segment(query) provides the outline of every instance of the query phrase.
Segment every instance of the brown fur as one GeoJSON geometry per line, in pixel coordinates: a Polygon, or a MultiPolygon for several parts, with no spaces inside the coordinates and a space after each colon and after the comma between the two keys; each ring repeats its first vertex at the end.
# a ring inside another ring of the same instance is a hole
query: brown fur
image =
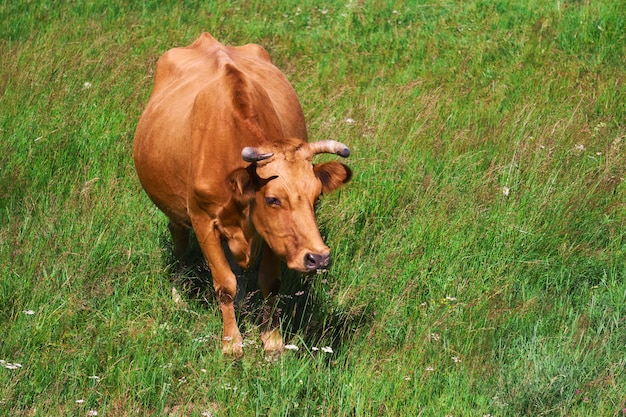
{"type": "MultiPolygon", "coordinates": [[[[153,92],[137,126],[134,145],[135,164],[142,185],[149,197],[170,219],[177,255],[184,251],[186,229],[192,227],[211,270],[224,322],[223,351],[239,356],[242,352],[241,337],[234,317],[236,282],[220,243],[225,240],[240,266],[250,267],[257,242],[265,245],[258,278],[264,296],[271,297],[280,285],[279,260],[285,261],[290,268],[306,272],[312,267],[310,254],[328,258],[329,250],[321,239],[313,209],[320,194],[331,191],[351,180],[351,170],[337,161],[313,166],[311,160],[315,151],[308,146],[304,117],[295,92],[282,73],[272,64],[266,51],[256,44],[234,47],[224,46],[206,33],[189,47],[171,49],[158,61],[153,92]],[[255,147],[273,155],[270,159],[250,164],[243,160],[241,155],[243,147],[255,147]]],[[[282,350],[282,342],[276,324],[261,330],[266,350],[282,350]]]]}

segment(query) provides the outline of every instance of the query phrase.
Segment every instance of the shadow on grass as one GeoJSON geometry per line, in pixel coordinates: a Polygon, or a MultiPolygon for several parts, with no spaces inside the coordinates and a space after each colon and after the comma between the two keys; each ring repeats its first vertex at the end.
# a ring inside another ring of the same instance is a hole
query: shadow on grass
{"type": "MultiPolygon", "coordinates": [[[[336,350],[350,344],[351,339],[361,327],[368,326],[374,314],[367,308],[346,310],[339,307],[330,297],[326,291],[328,287],[327,282],[332,280],[332,275],[328,272],[320,274],[303,274],[289,269],[283,264],[281,271],[281,287],[278,307],[281,311],[283,337],[286,343],[296,343],[300,337],[307,347],[320,346],[329,346],[336,350]]],[[[161,235],[161,244],[163,248],[163,262],[170,267],[172,283],[183,296],[205,306],[217,303],[210,270],[206,262],[193,232],[191,234],[189,248],[181,264],[174,256],[172,243],[169,233],[166,229],[161,235]]],[[[236,300],[239,326],[246,325],[259,326],[264,302],[257,280],[258,263],[248,271],[238,266],[225,244],[224,246],[231,268],[237,277],[238,290],[236,300]]]]}

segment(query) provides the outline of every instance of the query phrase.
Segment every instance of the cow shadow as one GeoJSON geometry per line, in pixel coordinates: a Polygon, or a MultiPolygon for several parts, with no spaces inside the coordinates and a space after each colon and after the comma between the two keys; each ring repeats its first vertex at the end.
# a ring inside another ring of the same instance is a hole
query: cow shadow
{"type": "MultiPolygon", "coordinates": [[[[368,307],[346,310],[333,301],[329,284],[332,280],[332,274],[328,272],[317,274],[304,274],[289,269],[283,264],[281,271],[282,281],[278,306],[281,311],[283,337],[286,343],[292,343],[299,345],[301,339],[307,347],[329,346],[336,350],[349,344],[351,339],[359,329],[369,324],[374,314],[368,307]]],[[[217,301],[210,271],[193,232],[191,233],[189,249],[182,260],[177,260],[174,255],[170,233],[166,229],[161,235],[161,245],[163,249],[163,262],[168,268],[173,285],[182,296],[207,308],[217,305],[217,301]]],[[[265,303],[258,285],[257,277],[258,263],[251,269],[245,270],[238,266],[226,245],[224,248],[233,271],[237,277],[238,290],[236,300],[239,328],[259,325],[265,303]]]]}

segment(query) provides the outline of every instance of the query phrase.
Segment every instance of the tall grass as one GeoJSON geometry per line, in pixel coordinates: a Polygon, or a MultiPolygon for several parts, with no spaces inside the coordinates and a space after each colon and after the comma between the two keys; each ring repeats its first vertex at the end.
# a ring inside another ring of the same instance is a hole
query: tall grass
{"type": "Polygon", "coordinates": [[[0,373],[0,416],[88,415],[241,416],[253,415],[404,416],[626,415],[626,310],[625,172],[626,112],[626,13],[618,2],[471,1],[399,2],[312,1],[307,3],[281,2],[20,2],[0,2],[0,132],[4,145],[0,149],[0,373]],[[312,140],[331,138],[350,144],[355,177],[348,187],[323,199],[317,216],[333,255],[333,267],[327,275],[310,278],[290,274],[282,294],[285,338],[300,349],[269,363],[260,350],[255,319],[259,306],[253,297],[242,302],[240,324],[246,343],[244,359],[233,363],[219,354],[220,316],[202,263],[182,278],[174,275],[165,218],[147,199],[135,176],[131,155],[133,131],[150,92],[156,59],[168,48],[190,44],[204,30],[228,44],[258,43],[264,45],[299,93],[312,140]],[[172,279],[187,289],[181,303],[172,302],[172,279]]]}

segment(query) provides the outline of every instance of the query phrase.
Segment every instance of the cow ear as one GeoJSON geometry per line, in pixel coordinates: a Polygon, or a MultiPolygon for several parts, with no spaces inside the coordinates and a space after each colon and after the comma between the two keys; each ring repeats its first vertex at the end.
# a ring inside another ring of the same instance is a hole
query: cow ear
{"type": "Polygon", "coordinates": [[[322,184],[322,193],[326,194],[331,192],[350,181],[352,175],[352,171],[348,166],[336,161],[333,161],[314,165],[314,171],[316,175],[320,180],[322,184]]]}
{"type": "Polygon", "coordinates": [[[253,197],[254,199],[254,185],[250,171],[245,168],[239,168],[231,173],[228,178],[229,186],[232,192],[232,196],[239,204],[248,204],[253,197]]]}

